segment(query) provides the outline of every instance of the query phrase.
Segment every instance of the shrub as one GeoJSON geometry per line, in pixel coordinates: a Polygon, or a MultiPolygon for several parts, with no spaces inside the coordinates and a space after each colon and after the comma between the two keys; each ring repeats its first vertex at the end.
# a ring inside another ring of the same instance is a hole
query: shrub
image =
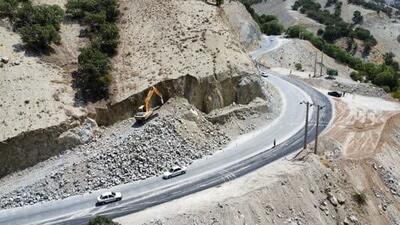
{"type": "Polygon", "coordinates": [[[93,43],[95,45],[103,52],[109,54],[107,55],[112,55],[116,53],[116,50],[118,46],[119,38],[119,32],[118,27],[114,24],[109,23],[105,23],[100,26],[100,27],[98,31],[97,30],[94,36],[95,36],[93,43]]]}
{"type": "Polygon", "coordinates": [[[350,75],[351,78],[356,81],[362,81],[364,80],[363,76],[361,76],[359,72],[353,71],[350,75]]]}
{"type": "Polygon", "coordinates": [[[14,16],[15,10],[17,9],[18,5],[18,1],[16,0],[0,0],[0,17],[10,17],[12,19],[14,16]]]}
{"type": "Polygon", "coordinates": [[[36,50],[44,50],[48,49],[51,43],[54,43],[59,44],[61,40],[60,36],[56,30],[52,25],[46,25],[44,26],[36,24],[32,26],[25,26],[20,29],[19,30],[22,40],[26,46],[28,48],[36,50]]]}
{"type": "Polygon", "coordinates": [[[55,5],[40,5],[34,6],[29,2],[23,4],[17,11],[15,17],[15,27],[18,28],[26,26],[29,26],[37,24],[43,26],[51,25],[58,31],[60,28],[60,24],[64,17],[64,12],[59,6],[55,5]]]}
{"type": "Polygon", "coordinates": [[[327,72],[328,75],[331,76],[338,76],[338,70],[334,69],[328,69],[327,72]]]}
{"type": "Polygon", "coordinates": [[[67,10],[66,12],[69,17],[80,21],[88,26],[87,33],[90,39],[91,43],[88,47],[81,49],[81,53],[78,59],[79,67],[78,71],[79,79],[77,83],[81,90],[84,97],[97,100],[108,96],[108,87],[111,82],[111,76],[109,72],[111,68],[110,57],[116,53],[119,41],[119,31],[115,23],[119,15],[117,0],[69,0],[66,5],[67,10]]]}
{"type": "Polygon", "coordinates": [[[302,64],[298,63],[296,63],[295,66],[296,70],[298,70],[298,71],[302,70],[302,64]]]}
{"type": "Polygon", "coordinates": [[[0,17],[8,17],[11,21],[15,29],[20,33],[22,40],[27,48],[41,51],[42,50],[48,50],[53,43],[59,44],[61,39],[59,33],[60,25],[64,17],[64,11],[59,6],[53,5],[33,5],[30,0],[0,0],[0,17]]]}
{"type": "Polygon", "coordinates": [[[267,22],[263,24],[262,24],[261,28],[262,32],[268,35],[280,35],[284,30],[284,29],[283,25],[278,22],[277,20],[272,20],[274,21],[267,22]]]}
{"type": "Polygon", "coordinates": [[[391,95],[393,98],[400,99],[400,91],[398,90],[396,91],[391,93],[391,95]]]}
{"type": "Polygon", "coordinates": [[[81,53],[78,58],[79,67],[78,70],[81,80],[81,86],[85,92],[86,97],[101,98],[106,97],[108,90],[108,86],[111,82],[111,78],[109,74],[109,71],[111,67],[110,60],[107,55],[103,53],[95,47],[89,46],[81,49],[81,53]]]}
{"type": "Polygon", "coordinates": [[[104,12],[107,22],[114,22],[118,19],[119,13],[117,0],[68,0],[66,5],[67,11],[66,10],[67,15],[73,18],[77,19],[82,20],[89,14],[104,12]]]}
{"type": "Polygon", "coordinates": [[[96,216],[95,218],[90,220],[88,224],[89,225],[118,225],[120,224],[112,221],[112,220],[102,216],[96,216]]]}
{"type": "Polygon", "coordinates": [[[352,196],[353,198],[356,202],[357,203],[360,205],[365,205],[367,201],[367,195],[363,192],[354,192],[352,196]]]}
{"type": "Polygon", "coordinates": [[[363,16],[362,16],[360,11],[356,10],[357,11],[354,11],[352,20],[354,24],[361,24],[363,21],[363,16]]]}

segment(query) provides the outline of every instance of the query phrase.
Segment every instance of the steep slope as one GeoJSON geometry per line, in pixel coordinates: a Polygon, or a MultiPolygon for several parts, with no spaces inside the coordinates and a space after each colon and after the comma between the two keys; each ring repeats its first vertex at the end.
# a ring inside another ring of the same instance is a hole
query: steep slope
{"type": "Polygon", "coordinates": [[[123,13],[120,24],[121,42],[118,55],[114,58],[114,66],[112,92],[112,102],[118,102],[161,81],[169,79],[175,79],[182,76],[189,75],[199,78],[211,76],[224,77],[232,77],[245,74],[255,73],[254,67],[237,38],[232,32],[223,11],[215,6],[209,5],[201,1],[144,0],[130,1],[124,0],[119,2],[123,13]]]}

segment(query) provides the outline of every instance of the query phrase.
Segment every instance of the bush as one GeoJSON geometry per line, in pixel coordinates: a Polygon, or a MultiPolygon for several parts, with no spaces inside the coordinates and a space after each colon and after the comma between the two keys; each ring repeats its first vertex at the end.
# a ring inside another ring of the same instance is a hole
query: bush
{"type": "Polygon", "coordinates": [[[18,6],[18,1],[16,0],[0,0],[0,17],[9,17],[12,19],[14,16],[14,14],[18,6]]]}
{"type": "Polygon", "coordinates": [[[88,224],[89,225],[118,225],[120,224],[112,221],[112,220],[102,216],[96,216],[95,218],[90,220],[88,224]]]}
{"type": "Polygon", "coordinates": [[[13,24],[14,28],[20,33],[22,40],[27,48],[41,51],[42,50],[48,50],[53,42],[54,43],[59,44],[61,40],[59,33],[60,25],[64,17],[64,11],[59,6],[53,5],[32,5],[31,0],[0,0],[0,17],[8,17],[13,24]]]}
{"type": "Polygon", "coordinates": [[[331,76],[338,76],[338,70],[334,69],[328,69],[327,72],[328,75],[331,76]]]}
{"type": "Polygon", "coordinates": [[[360,205],[365,205],[367,202],[367,195],[363,192],[354,192],[352,196],[353,198],[356,202],[357,203],[360,205]]]}
{"type": "Polygon", "coordinates": [[[26,46],[28,48],[36,50],[44,50],[48,49],[51,43],[54,43],[59,44],[61,40],[61,38],[59,34],[56,30],[52,25],[48,25],[44,26],[36,24],[37,25],[29,26],[25,26],[20,29],[19,30],[22,40],[26,46]]]}
{"type": "Polygon", "coordinates": [[[111,82],[111,76],[109,72],[111,68],[110,57],[116,54],[119,41],[119,31],[115,23],[119,15],[117,0],[69,0],[66,5],[67,11],[67,15],[72,18],[80,21],[88,26],[87,33],[91,42],[90,46],[85,48],[81,49],[81,53],[78,59],[79,67],[78,72],[79,76],[78,85],[82,91],[83,96],[94,101],[108,96],[108,87],[111,82]]]}
{"type": "Polygon", "coordinates": [[[105,23],[100,26],[99,30],[96,31],[93,43],[93,45],[96,45],[103,52],[109,55],[112,55],[116,53],[116,50],[118,46],[119,40],[119,32],[118,27],[114,24],[109,23],[105,23]]]}
{"type": "Polygon", "coordinates": [[[400,99],[400,91],[398,90],[396,91],[391,93],[391,95],[393,98],[400,99]]]}
{"type": "Polygon", "coordinates": [[[58,31],[60,28],[60,24],[64,17],[64,12],[59,6],[55,5],[40,5],[34,6],[29,2],[23,4],[17,11],[15,17],[15,27],[18,28],[26,26],[36,25],[35,24],[43,26],[51,25],[58,31]]]}
{"type": "Polygon", "coordinates": [[[108,87],[111,81],[109,73],[111,66],[110,60],[107,55],[103,53],[95,47],[91,46],[81,49],[81,53],[78,58],[79,67],[78,70],[81,80],[81,86],[85,92],[86,97],[97,98],[101,98],[106,97],[108,91],[108,87]]]}
{"type": "Polygon", "coordinates": [[[295,66],[296,70],[298,70],[298,71],[302,70],[302,64],[298,63],[296,63],[295,66]]]}
{"type": "Polygon", "coordinates": [[[364,80],[363,76],[359,75],[361,74],[355,71],[353,71],[350,75],[350,76],[353,80],[362,82],[364,80]]]}
{"type": "Polygon", "coordinates": [[[284,30],[284,29],[283,25],[278,22],[277,20],[272,20],[274,21],[267,22],[263,24],[262,24],[261,28],[262,32],[268,35],[280,35],[284,30]]]}
{"type": "Polygon", "coordinates": [[[120,13],[118,9],[118,5],[117,0],[68,0],[66,5],[67,11],[66,10],[67,15],[75,19],[84,20],[87,15],[101,13],[99,12],[104,12],[105,17],[107,22],[114,22],[117,20],[120,13]]]}
{"type": "Polygon", "coordinates": [[[356,10],[357,11],[354,11],[352,20],[354,24],[361,24],[363,21],[363,16],[362,16],[360,11],[356,10]]]}

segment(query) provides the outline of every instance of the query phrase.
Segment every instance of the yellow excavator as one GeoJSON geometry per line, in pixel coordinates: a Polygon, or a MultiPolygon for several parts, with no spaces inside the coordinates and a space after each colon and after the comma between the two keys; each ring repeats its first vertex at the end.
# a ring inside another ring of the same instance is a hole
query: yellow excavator
{"type": "Polygon", "coordinates": [[[145,99],[144,104],[139,107],[139,110],[134,117],[135,117],[136,121],[140,122],[144,122],[145,121],[153,115],[154,110],[155,110],[160,107],[158,106],[152,109],[152,104],[153,96],[154,98],[157,94],[159,96],[161,100],[161,104],[165,104],[164,103],[162,95],[159,90],[155,87],[151,87],[145,99]]]}

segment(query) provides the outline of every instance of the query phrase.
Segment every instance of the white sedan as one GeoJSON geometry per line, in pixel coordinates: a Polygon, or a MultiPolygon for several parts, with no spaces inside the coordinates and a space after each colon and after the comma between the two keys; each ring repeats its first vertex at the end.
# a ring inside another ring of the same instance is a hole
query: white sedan
{"type": "Polygon", "coordinates": [[[186,168],[184,167],[175,166],[173,167],[168,171],[163,174],[163,179],[170,179],[170,178],[185,174],[186,172],[186,168]]]}
{"type": "Polygon", "coordinates": [[[268,76],[267,72],[263,71],[261,73],[262,78],[263,77],[268,77],[268,76]]]}
{"type": "Polygon", "coordinates": [[[97,198],[97,205],[101,205],[110,203],[115,202],[122,200],[122,194],[119,192],[108,192],[104,193],[97,198]]]}

